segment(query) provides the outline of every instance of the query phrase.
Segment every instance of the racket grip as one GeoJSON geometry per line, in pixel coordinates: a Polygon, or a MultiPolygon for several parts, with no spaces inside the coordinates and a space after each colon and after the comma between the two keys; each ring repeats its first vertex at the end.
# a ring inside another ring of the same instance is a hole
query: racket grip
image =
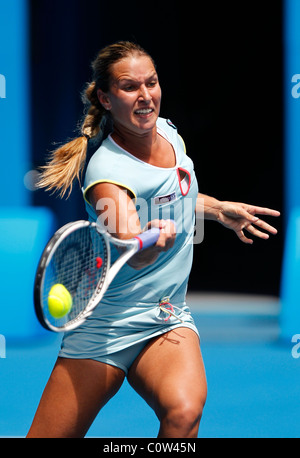
{"type": "MultiPolygon", "coordinates": [[[[135,237],[135,239],[137,239],[139,243],[139,250],[142,250],[147,248],[155,244],[159,237],[160,232],[160,228],[154,227],[142,233],[135,237]]],[[[175,226],[176,227],[175,221],[171,220],[170,220],[175,226]]]]}
{"type": "Polygon", "coordinates": [[[155,244],[159,237],[160,229],[158,228],[152,228],[135,237],[135,238],[139,243],[139,250],[142,250],[147,248],[155,244]]]}

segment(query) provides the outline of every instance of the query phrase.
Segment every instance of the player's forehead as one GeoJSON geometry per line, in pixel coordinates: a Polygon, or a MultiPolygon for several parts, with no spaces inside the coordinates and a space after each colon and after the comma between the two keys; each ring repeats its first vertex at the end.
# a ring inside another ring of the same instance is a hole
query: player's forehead
{"type": "Polygon", "coordinates": [[[151,58],[145,55],[131,55],[120,60],[112,65],[111,70],[111,82],[114,84],[125,80],[141,82],[157,76],[156,70],[152,61],[151,58]]]}

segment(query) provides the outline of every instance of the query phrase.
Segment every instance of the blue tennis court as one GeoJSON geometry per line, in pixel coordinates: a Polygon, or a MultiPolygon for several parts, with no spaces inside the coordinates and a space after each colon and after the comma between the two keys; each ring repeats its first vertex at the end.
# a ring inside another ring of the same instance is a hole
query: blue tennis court
{"type": "MultiPolygon", "coordinates": [[[[299,414],[300,410],[300,394],[298,384],[300,369],[300,360],[292,356],[293,343],[283,342],[279,339],[279,303],[277,298],[201,294],[199,295],[190,294],[189,299],[202,340],[202,350],[206,366],[208,385],[208,396],[200,430],[199,437],[214,438],[287,438],[300,436],[299,414]]],[[[30,425],[45,384],[55,361],[61,337],[50,333],[38,340],[21,342],[6,341],[6,358],[0,358],[0,437],[24,437],[30,425]]],[[[158,422],[151,410],[125,381],[120,391],[100,413],[89,431],[87,437],[156,437],[158,429],[158,422]]]]}

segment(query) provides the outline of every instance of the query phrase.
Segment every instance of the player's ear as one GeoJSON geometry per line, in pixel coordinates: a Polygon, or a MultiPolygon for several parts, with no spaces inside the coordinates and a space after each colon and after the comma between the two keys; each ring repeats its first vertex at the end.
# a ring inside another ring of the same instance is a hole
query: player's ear
{"type": "Polygon", "coordinates": [[[111,105],[110,101],[109,96],[100,89],[97,90],[97,95],[98,99],[101,104],[106,110],[110,110],[111,109],[111,105]]]}

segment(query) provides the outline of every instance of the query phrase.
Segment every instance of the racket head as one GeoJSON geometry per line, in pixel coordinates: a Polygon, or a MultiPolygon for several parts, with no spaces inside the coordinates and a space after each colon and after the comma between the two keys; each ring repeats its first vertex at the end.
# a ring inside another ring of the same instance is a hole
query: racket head
{"type": "Polygon", "coordinates": [[[37,268],[34,285],[34,304],[37,317],[42,326],[50,331],[62,332],[70,330],[78,326],[89,316],[100,300],[99,291],[105,290],[105,284],[110,263],[110,249],[108,241],[98,230],[97,224],[86,221],[78,221],[67,224],[58,230],[49,241],[44,250],[37,268]],[[69,312],[59,318],[52,315],[49,310],[48,298],[51,288],[57,284],[62,284],[72,296],[72,306],[69,312]]]}
{"type": "Polygon", "coordinates": [[[123,240],[113,237],[101,224],[82,220],[67,224],[58,230],[50,240],[43,251],[37,270],[34,285],[34,303],[36,315],[42,326],[51,331],[62,332],[74,329],[84,322],[101,300],[111,282],[121,268],[135,253],[156,243],[160,232],[158,228],[153,228],[129,240],[123,240]],[[50,312],[48,300],[51,289],[55,285],[63,285],[72,297],[72,308],[61,317],[56,317],[50,312]],[[120,250],[121,254],[111,267],[111,244],[120,250]]]}

